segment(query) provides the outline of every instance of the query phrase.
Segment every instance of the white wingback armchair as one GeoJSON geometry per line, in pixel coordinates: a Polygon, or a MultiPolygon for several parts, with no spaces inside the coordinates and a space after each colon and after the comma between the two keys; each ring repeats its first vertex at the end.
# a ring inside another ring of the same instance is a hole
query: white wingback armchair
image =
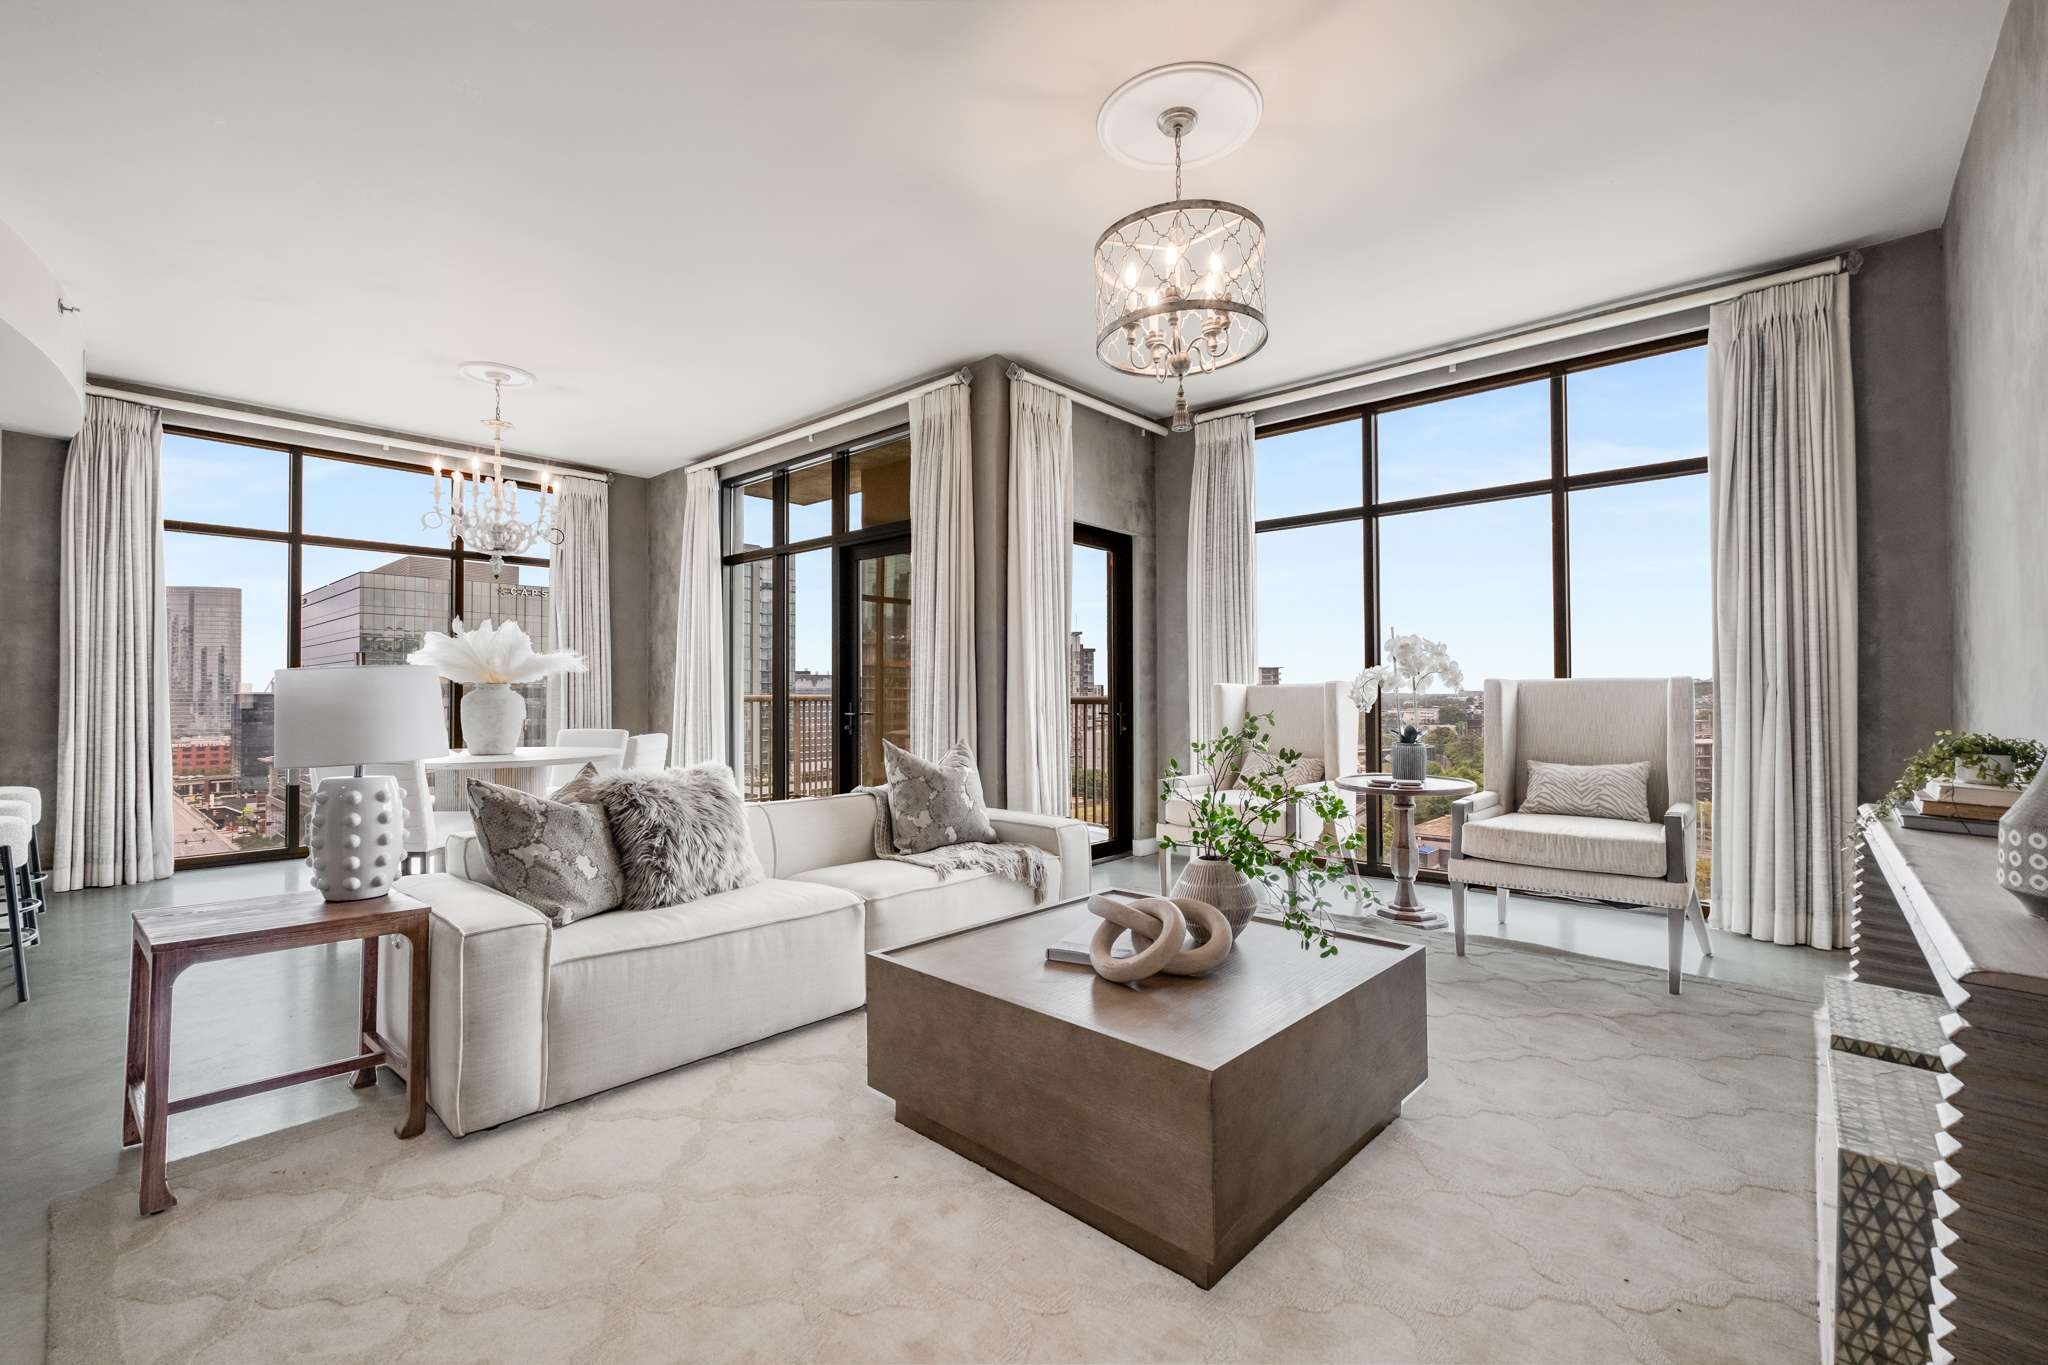
{"type": "Polygon", "coordinates": [[[1679,993],[1684,925],[1689,920],[1705,956],[1713,953],[1696,886],[1698,814],[1693,798],[1693,679],[1692,678],[1494,680],[1485,681],[1484,790],[1454,803],[1450,864],[1456,952],[1465,953],[1465,888],[1474,884],[1496,888],[1500,924],[1504,929],[1510,889],[1580,897],[1667,911],[1669,991],[1679,993]],[[1641,821],[1520,812],[1531,760],[1582,765],[1649,761],[1649,807],[1641,821]]]}
{"type": "MultiPolygon", "coordinates": [[[[1240,726],[1249,715],[1272,715],[1270,747],[1275,753],[1287,748],[1322,761],[1324,782],[1303,787],[1307,793],[1328,789],[1331,782],[1358,770],[1359,713],[1351,699],[1349,681],[1271,685],[1219,683],[1213,687],[1208,728],[1197,740],[1213,740],[1222,731],[1240,726]]],[[[1191,774],[1176,780],[1174,792],[1161,808],[1157,834],[1185,846],[1190,840],[1191,803],[1209,789],[1209,774],[1191,774]]],[[[1308,821],[1315,819],[1310,802],[1303,801],[1294,812],[1297,830],[1309,831],[1308,821]]],[[[1171,859],[1163,848],[1160,857],[1162,889],[1171,888],[1171,859]]],[[[1277,838],[1288,831],[1276,828],[1271,834],[1277,838]]]]}

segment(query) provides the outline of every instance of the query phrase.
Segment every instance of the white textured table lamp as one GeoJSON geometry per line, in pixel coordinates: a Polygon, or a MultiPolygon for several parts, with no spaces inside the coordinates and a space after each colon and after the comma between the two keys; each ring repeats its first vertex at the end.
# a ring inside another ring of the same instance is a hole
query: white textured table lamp
{"type": "Polygon", "coordinates": [[[278,670],[274,676],[276,768],[351,767],[355,776],[324,778],[315,792],[306,835],[314,884],[330,902],[364,899],[386,895],[404,862],[405,794],[395,778],[387,774],[365,776],[362,765],[406,762],[447,754],[447,718],[439,680],[431,669],[402,665],[278,670]]]}

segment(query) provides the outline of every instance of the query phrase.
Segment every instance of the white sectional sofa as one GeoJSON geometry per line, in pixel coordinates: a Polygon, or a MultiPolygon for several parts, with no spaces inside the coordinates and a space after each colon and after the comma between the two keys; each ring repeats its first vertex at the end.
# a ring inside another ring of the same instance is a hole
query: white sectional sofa
{"type": "MultiPolygon", "coordinates": [[[[862,1006],[866,953],[1020,913],[1034,906],[1028,887],[990,874],[959,873],[945,879],[924,867],[873,857],[874,796],[854,794],[749,805],[749,828],[765,881],[679,906],[639,912],[612,911],[555,930],[544,916],[493,888],[481,852],[467,835],[449,841],[448,871],[404,877],[398,887],[431,906],[429,1103],[458,1137],[862,1006]]],[[[1087,826],[1071,819],[992,810],[999,839],[1044,847],[1057,863],[1047,898],[1076,894],[1090,884],[1087,826]]],[[[379,996],[381,1027],[404,1046],[412,964],[403,940],[386,939],[379,996]]]]}

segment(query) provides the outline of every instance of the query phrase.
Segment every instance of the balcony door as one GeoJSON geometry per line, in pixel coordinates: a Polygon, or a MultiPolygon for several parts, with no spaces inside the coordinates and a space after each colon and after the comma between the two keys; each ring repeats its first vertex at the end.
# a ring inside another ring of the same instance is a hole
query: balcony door
{"type": "Polygon", "coordinates": [[[1129,853],[1132,843],[1134,775],[1131,720],[1132,676],[1132,539],[1127,534],[1075,524],[1070,571],[1070,629],[1068,651],[1070,744],[1070,814],[1088,824],[1092,851],[1097,859],[1129,853]]]}
{"type": "Polygon", "coordinates": [[[908,749],[910,718],[910,537],[904,536],[841,547],[838,578],[841,588],[838,676],[846,681],[837,696],[839,790],[884,783],[883,739],[908,749]]]}

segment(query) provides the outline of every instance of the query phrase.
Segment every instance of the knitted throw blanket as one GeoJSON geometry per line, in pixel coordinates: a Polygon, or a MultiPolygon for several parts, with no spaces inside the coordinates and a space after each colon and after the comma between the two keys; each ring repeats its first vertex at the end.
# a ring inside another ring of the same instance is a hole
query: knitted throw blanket
{"type": "Polygon", "coordinates": [[[918,853],[897,853],[886,786],[867,786],[854,789],[874,796],[875,816],[872,836],[876,858],[903,861],[931,869],[945,879],[961,871],[986,872],[1030,887],[1035,904],[1043,904],[1047,896],[1048,872],[1052,865],[1051,855],[1036,846],[1018,843],[960,843],[918,853]]]}

